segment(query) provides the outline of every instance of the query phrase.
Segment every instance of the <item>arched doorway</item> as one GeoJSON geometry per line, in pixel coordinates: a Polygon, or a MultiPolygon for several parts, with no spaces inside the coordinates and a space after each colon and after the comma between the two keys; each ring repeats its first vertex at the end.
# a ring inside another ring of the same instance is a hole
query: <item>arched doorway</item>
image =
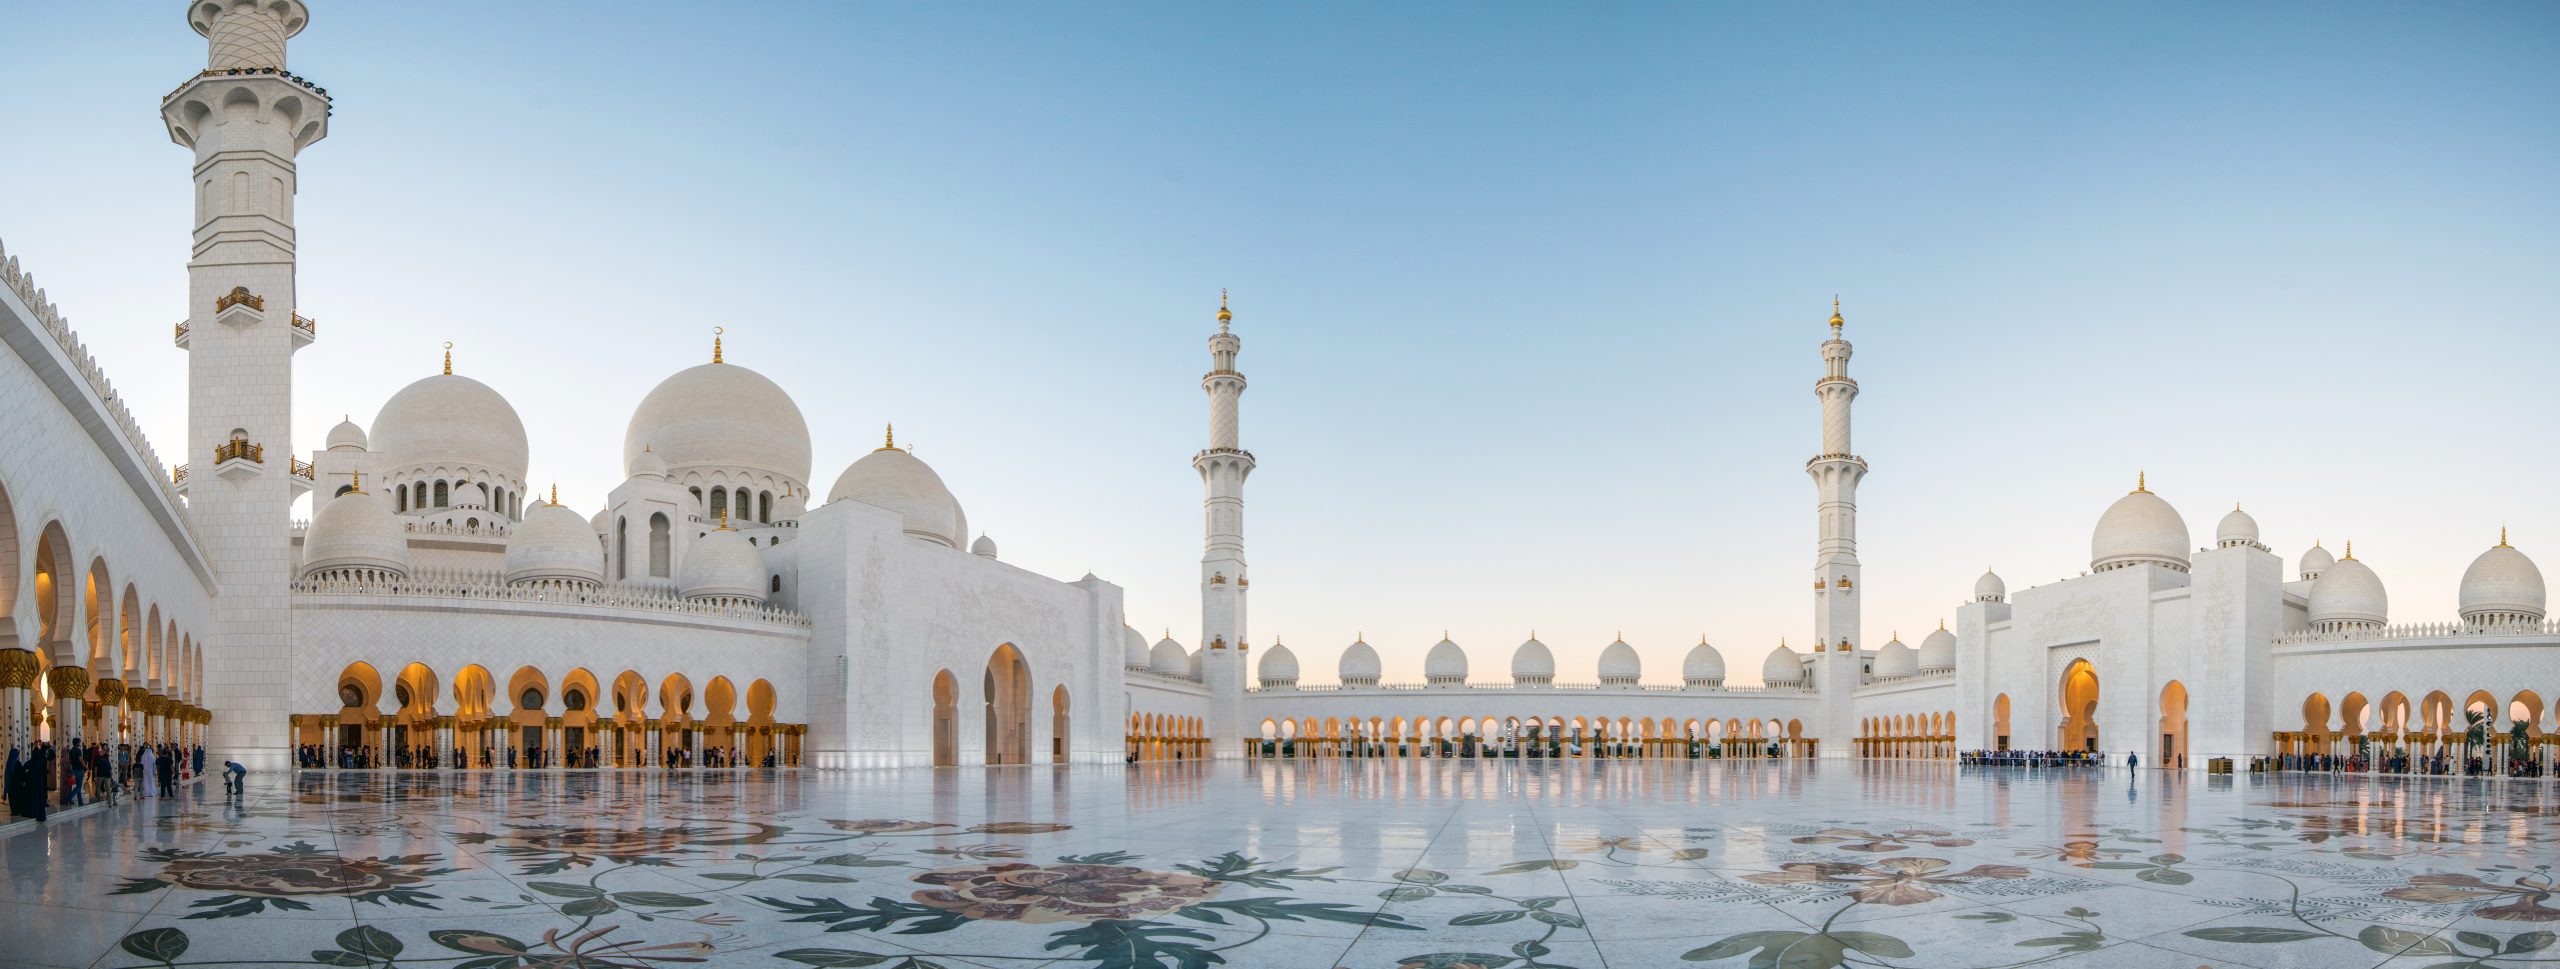
{"type": "Polygon", "coordinates": [[[2187,693],[2181,682],[2173,680],[2164,687],[2160,696],[2160,744],[2156,754],[2155,765],[2164,768],[2179,768],[2184,766],[2187,752],[2187,693]]]}
{"type": "Polygon", "coordinates": [[[2063,718],[2057,732],[2057,747],[2064,750],[2093,752],[2099,749],[2099,732],[2095,718],[2099,693],[2099,683],[2093,665],[2083,658],[2068,665],[2060,681],[2060,706],[2063,718]]]}
{"type": "Polygon", "coordinates": [[[1066,687],[1062,684],[1053,689],[1052,702],[1052,763],[1063,764],[1069,763],[1069,706],[1069,695],[1066,687]]]}
{"type": "Polygon", "coordinates": [[[2011,704],[2008,695],[2004,693],[1997,696],[1994,705],[1994,727],[1995,749],[2001,751],[2010,750],[2011,724],[2011,704]]]}
{"type": "Polygon", "coordinates": [[[1016,648],[1008,643],[999,646],[990,656],[982,678],[987,765],[1027,764],[1029,760],[1030,687],[1027,663],[1016,648]]]}
{"type": "Polygon", "coordinates": [[[948,669],[937,672],[932,685],[933,715],[932,727],[933,743],[933,765],[939,767],[957,766],[958,760],[958,743],[956,713],[957,686],[955,677],[948,669]]]}

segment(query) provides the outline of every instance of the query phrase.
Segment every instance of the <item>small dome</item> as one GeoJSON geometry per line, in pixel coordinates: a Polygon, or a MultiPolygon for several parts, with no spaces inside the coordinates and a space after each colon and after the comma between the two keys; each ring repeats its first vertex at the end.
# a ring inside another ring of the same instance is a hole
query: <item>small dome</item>
{"type": "Polygon", "coordinates": [[[677,574],[677,583],[681,595],[688,599],[721,599],[748,600],[761,605],[766,595],[767,574],[758,551],[741,533],[725,527],[715,529],[692,543],[687,549],[677,574]]]}
{"type": "Polygon", "coordinates": [[[2253,517],[2235,505],[2234,510],[2224,516],[2217,525],[2216,540],[2217,547],[2230,547],[2240,545],[2257,545],[2259,541],[2259,528],[2253,517]]]}
{"type": "Polygon", "coordinates": [[[531,581],[551,580],[591,585],[601,584],[604,570],[603,551],[591,521],[560,505],[537,501],[526,509],[526,517],[516,525],[508,539],[504,556],[504,580],[511,585],[531,581]]]}
{"type": "Polygon", "coordinates": [[[594,533],[600,538],[608,534],[609,522],[609,509],[601,509],[589,519],[589,523],[594,533]]]}
{"type": "Polygon", "coordinates": [[[1517,648],[1511,663],[1511,674],[1514,682],[1536,685],[1545,685],[1552,682],[1555,671],[1555,663],[1551,650],[1533,636],[1517,648]]]}
{"type": "Polygon", "coordinates": [[[1192,650],[1186,654],[1186,676],[1197,681],[1203,679],[1203,665],[1206,649],[1205,648],[1192,650]]]}
{"type": "Polygon", "coordinates": [[[1764,660],[1762,681],[1769,685],[1793,685],[1801,682],[1803,675],[1800,656],[1782,643],[1764,660]]]}
{"type": "Polygon", "coordinates": [[[417,380],[393,395],[377,413],[370,447],[401,468],[457,467],[490,470],[521,482],[529,464],[529,448],[522,421],[505,398],[486,385],[467,377],[443,373],[417,380]]]}
{"type": "Polygon", "coordinates": [[[1930,672],[1952,669],[1956,666],[1957,639],[1943,625],[1925,637],[1918,651],[1918,670],[1930,672]]]}
{"type": "Polygon", "coordinates": [[[2140,564],[2160,564],[2184,571],[2189,565],[2188,533],[2182,517],[2165,500],[2141,487],[2114,502],[2103,514],[2092,536],[2092,572],[2140,564]]]}
{"type": "Polygon", "coordinates": [[[1640,679],[1642,668],[1641,658],[1633,648],[1621,638],[1604,647],[1597,660],[1597,672],[1600,682],[1606,685],[1633,685],[1640,679]]]}
{"type": "Polygon", "coordinates": [[[1917,673],[1920,667],[1918,653],[1896,638],[1881,648],[1872,663],[1872,674],[1878,678],[1909,676],[1917,673]]]}
{"type": "Polygon", "coordinates": [[[2546,587],[2539,569],[2527,556],[2506,543],[2502,533],[2501,543],[2480,555],[2465,571],[2459,587],[2459,612],[2465,621],[2477,624],[2531,622],[2540,622],[2546,616],[2546,587]]]}
{"type": "Polygon", "coordinates": [[[643,449],[653,450],[671,472],[679,476],[688,471],[767,474],[790,486],[808,481],[811,449],[808,428],[796,403],[777,384],[746,366],[710,362],[677,372],[652,389],[635,409],[625,434],[625,469],[636,472],[643,449]]]}
{"type": "Polygon", "coordinates": [[[1986,569],[1985,573],[1977,579],[1974,588],[1975,600],[1979,602],[2000,602],[2005,600],[2005,582],[1993,571],[1986,569]]]}
{"type": "Polygon", "coordinates": [[[643,451],[629,462],[629,477],[658,480],[665,480],[668,476],[668,465],[652,448],[644,445],[643,451]]]}
{"type": "Polygon", "coordinates": [[[1284,645],[1274,643],[1258,662],[1257,667],[1258,681],[1265,687],[1286,684],[1294,684],[1299,677],[1299,665],[1292,651],[1284,645]]]}
{"type": "Polygon", "coordinates": [[[403,526],[376,495],[356,490],[330,499],[320,506],[303,539],[303,575],[344,570],[377,570],[405,577],[409,571],[409,553],[403,526]]]}
{"type": "Polygon", "coordinates": [[[1446,638],[1432,646],[1426,654],[1424,668],[1426,683],[1437,684],[1464,683],[1468,672],[1468,662],[1464,650],[1452,641],[1446,638]]]}
{"type": "Polygon", "coordinates": [[[851,499],[902,514],[905,533],[960,549],[968,529],[964,511],[933,469],[903,449],[884,446],[856,461],[843,472],[829,492],[828,502],[851,499]]]}
{"type": "Polygon", "coordinates": [[[1338,661],[1337,672],[1339,681],[1346,685],[1375,685],[1382,674],[1382,662],[1376,650],[1364,641],[1356,641],[1345,649],[1338,661]]]}
{"type": "Polygon", "coordinates": [[[1149,644],[1137,630],[1124,624],[1124,667],[1133,668],[1146,668],[1150,666],[1151,658],[1149,644]]]}
{"type": "Polygon", "coordinates": [[[350,418],[333,427],[326,437],[326,449],[334,451],[341,450],[362,451],[366,449],[368,441],[365,431],[350,418]]]}
{"type": "Polygon", "coordinates": [[[2315,542],[2315,546],[2301,556],[2299,572],[2304,580],[2315,579],[2319,577],[2335,564],[2335,558],[2330,552],[2315,542]]]}
{"type": "Polygon", "coordinates": [[[997,546],[990,537],[983,534],[972,543],[970,551],[975,555],[991,558],[996,558],[998,553],[997,546]]]}
{"type": "Polygon", "coordinates": [[[1154,673],[1179,677],[1188,676],[1191,666],[1190,657],[1180,644],[1168,637],[1155,644],[1150,652],[1149,668],[1154,673]]]}
{"type": "Polygon", "coordinates": [[[1683,661],[1683,680],[1692,686],[1719,685],[1725,674],[1725,664],[1720,653],[1703,639],[1689,651],[1683,661]]]}
{"type": "Polygon", "coordinates": [[[2363,562],[2354,558],[2350,544],[2347,556],[2331,565],[2313,587],[2309,601],[2309,620],[2316,631],[2333,631],[2339,626],[2380,626],[2387,623],[2387,595],[2379,576],[2363,562]]]}

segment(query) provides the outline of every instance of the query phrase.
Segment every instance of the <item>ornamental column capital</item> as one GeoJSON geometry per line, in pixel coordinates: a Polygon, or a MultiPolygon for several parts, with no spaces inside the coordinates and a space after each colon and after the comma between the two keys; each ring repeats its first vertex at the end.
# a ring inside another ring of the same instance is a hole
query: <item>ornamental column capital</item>
{"type": "Polygon", "coordinates": [[[90,673],[85,667],[73,666],[58,666],[48,671],[47,677],[56,698],[78,699],[86,697],[90,684],[90,673]]]}
{"type": "Polygon", "coordinates": [[[126,689],[121,680],[111,677],[98,679],[94,685],[94,690],[100,702],[106,705],[119,705],[126,697],[126,689]]]}
{"type": "Polygon", "coordinates": [[[10,648],[0,651],[0,689],[25,689],[33,687],[42,668],[35,653],[27,649],[10,648]]]}

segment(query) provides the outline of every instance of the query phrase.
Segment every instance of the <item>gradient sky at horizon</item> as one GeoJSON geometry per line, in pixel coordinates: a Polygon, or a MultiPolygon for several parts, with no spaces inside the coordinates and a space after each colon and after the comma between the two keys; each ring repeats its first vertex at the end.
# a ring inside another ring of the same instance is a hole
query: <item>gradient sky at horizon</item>
{"type": "MultiPolygon", "coordinates": [[[[532,479],[589,513],[616,481],[629,411],[659,378],[706,359],[712,325],[728,327],[728,359],[777,379],[809,417],[819,493],[894,420],[1015,564],[1069,580],[1089,570],[1124,586],[1132,623],[1195,644],[1206,350],[1220,287],[1232,288],[1243,354],[1254,643],[1285,639],[1317,682],[1356,633],[1381,648],[1390,680],[1418,679],[1423,650],[1447,628],[1491,681],[1533,627],[1574,683],[1621,630],[1662,683],[1703,633],[1744,683],[1778,639],[1809,636],[1818,340],[1837,292],[1856,348],[1866,644],[1919,639],[1993,564],[2015,589],[2079,574],[2095,519],[2144,469],[2202,546],[2236,499],[2284,556],[2350,539],[2390,586],[2395,622],[2451,620],[2460,570],[2507,525],[2526,553],[2560,564],[2550,364],[2560,317],[2560,5],[1815,5],[549,4],[441,8],[319,0],[291,65],[336,96],[331,136],[300,159],[301,297],[322,338],[297,356],[295,450],[308,453],[343,414],[362,422],[454,340],[456,368],[509,396],[532,437],[532,479]]],[[[67,312],[171,462],[183,448],[184,357],[167,339],[183,312],[190,153],[167,142],[155,104],[205,57],[176,2],[13,6],[10,150],[0,153],[0,235],[67,312]]]]}

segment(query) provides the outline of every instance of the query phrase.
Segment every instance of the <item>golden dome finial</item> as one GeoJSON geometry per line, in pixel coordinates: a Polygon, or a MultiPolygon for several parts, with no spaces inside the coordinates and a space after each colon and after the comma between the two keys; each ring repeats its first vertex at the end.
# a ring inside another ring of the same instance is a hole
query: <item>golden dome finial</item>
{"type": "Polygon", "coordinates": [[[556,506],[559,504],[558,497],[557,482],[552,483],[550,490],[550,504],[556,506]]]}
{"type": "Polygon", "coordinates": [[[451,341],[447,341],[442,344],[444,349],[443,366],[443,375],[449,375],[453,374],[451,351],[454,345],[451,341]]]}
{"type": "Polygon", "coordinates": [[[884,424],[884,445],[875,451],[899,450],[894,439],[894,423],[884,424]]]}
{"type": "Polygon", "coordinates": [[[351,493],[364,493],[361,487],[361,468],[353,469],[353,481],[350,488],[351,493]]]}
{"type": "Polygon", "coordinates": [[[1834,302],[1834,312],[1829,321],[1830,326],[1836,330],[1840,329],[1844,324],[1844,319],[1841,314],[1839,297],[1835,293],[1834,302]]]}
{"type": "Polygon", "coordinates": [[[730,530],[728,511],[725,505],[721,510],[718,528],[717,530],[730,530]]]}
{"type": "Polygon", "coordinates": [[[2137,487],[2133,493],[2147,493],[2147,471],[2138,470],[2137,487]]]}
{"type": "Polygon", "coordinates": [[[2499,547],[2509,547],[2507,526],[2501,526],[2499,547]]]}
{"type": "Polygon", "coordinates": [[[2343,556],[2344,560],[2354,560],[2352,539],[2345,542],[2345,548],[2343,556]]]}
{"type": "Polygon", "coordinates": [[[1939,631],[1946,631],[1945,621],[1942,617],[1939,621],[1939,631]]]}
{"type": "Polygon", "coordinates": [[[723,355],[722,336],[725,332],[725,326],[715,326],[714,350],[711,362],[717,364],[724,362],[723,355]]]}
{"type": "Polygon", "coordinates": [[[1232,315],[1228,303],[1228,291],[1222,287],[1221,294],[1221,306],[1217,316],[1222,328],[1232,320],[1232,315]]]}

